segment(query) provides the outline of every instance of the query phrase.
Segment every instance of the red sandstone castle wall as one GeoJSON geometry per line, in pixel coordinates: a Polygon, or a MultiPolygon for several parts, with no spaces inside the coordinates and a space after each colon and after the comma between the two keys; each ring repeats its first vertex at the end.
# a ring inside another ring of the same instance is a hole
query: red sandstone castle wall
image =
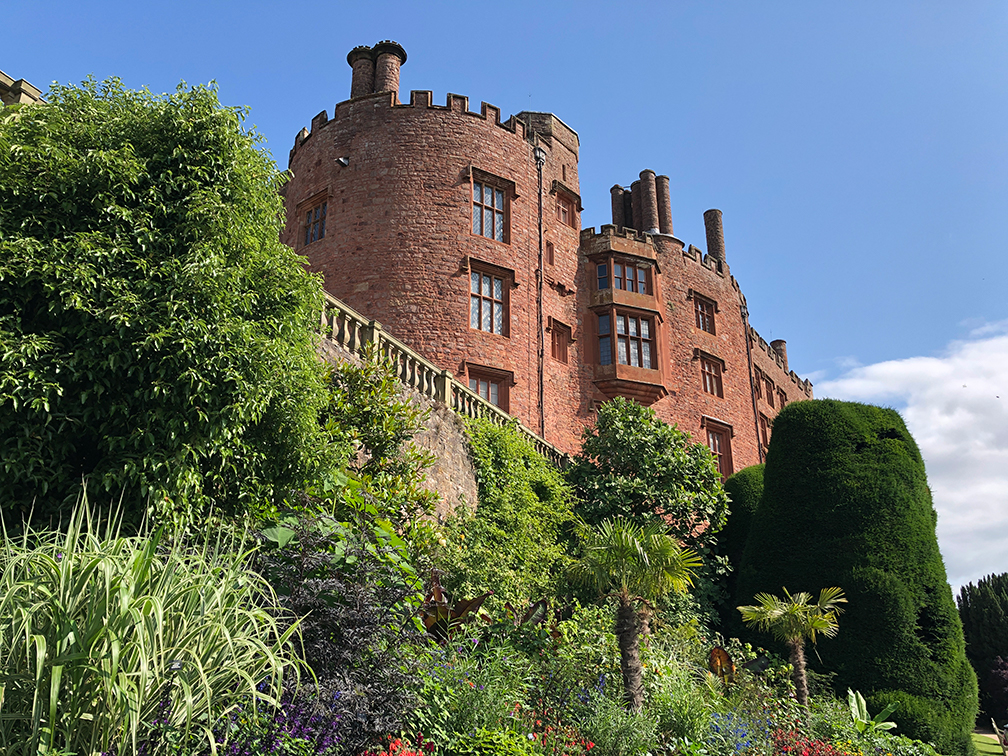
{"type": "Polygon", "coordinates": [[[760,416],[770,423],[780,408],[777,389],[785,391],[788,401],[811,398],[811,385],[788,370],[785,343],[767,344],[748,324],[745,300],[727,265],[719,211],[706,212],[709,256],[673,237],[667,178],[645,170],[630,190],[614,186],[611,198],[616,225],[580,232],[577,134],[550,113],[520,113],[502,124],[499,109],[483,102],[479,113],[469,111],[467,98],[448,94],[446,106],[433,105],[430,92],[412,91],[409,104],[399,103],[398,68],[406,53],[392,41],[355,49],[347,58],[353,68],[352,99],[336,104],[331,121],[324,110],[298,135],[289,160],[293,177],[284,190],[287,218],[282,240],[305,255],[312,270],[322,273],[327,290],[463,381],[478,370],[512,377],[500,405],[556,446],[576,453],[584,424],[592,423],[598,403],[618,393],[651,405],[661,417],[706,443],[706,423],[721,423],[729,432],[733,470],[762,461],[760,416]],[[652,317],[657,326],[656,369],[599,366],[597,312],[608,303],[652,317]],[[500,335],[469,328],[469,273],[479,267],[509,277],[507,333],[500,335]],[[472,181],[493,178],[509,192],[507,237],[503,243],[472,234],[472,181]],[[653,265],[651,295],[598,290],[593,260],[624,253],[653,265]],[[538,189],[534,147],[544,148],[542,304],[543,409],[540,413],[537,272],[539,268],[538,189]],[[326,199],[326,237],[305,245],[303,210],[326,199]],[[723,398],[704,392],[699,353],[723,361],[723,398]],[[695,295],[717,303],[714,335],[696,327],[695,295]],[[565,364],[551,355],[551,334],[566,327],[572,331],[565,364]],[[557,218],[558,197],[573,211],[569,226],[557,218]],[[761,397],[753,394],[753,365],[764,378],[761,397]],[[766,399],[765,379],[774,384],[774,406],[766,399]]]}
{"type": "MultiPolygon", "coordinates": [[[[412,92],[410,105],[397,105],[395,92],[381,92],[338,103],[331,121],[324,111],[313,119],[311,133],[299,135],[289,163],[293,176],[285,191],[287,220],[282,240],[307,256],[311,270],[323,273],[326,290],[382,324],[386,329],[442,367],[463,378],[475,366],[513,375],[506,408],[530,428],[539,429],[536,275],[538,264],[538,185],[532,142],[526,138],[526,121],[519,117],[501,125],[498,109],[484,103],[480,113],[469,112],[467,98],[449,94],[447,106],[432,106],[430,92],[412,92]],[[506,292],[509,314],[506,336],[469,328],[469,266],[480,264],[512,273],[513,286],[506,292]],[[513,186],[509,207],[509,234],[505,243],[474,235],[471,229],[471,170],[485,172],[513,186]],[[326,237],[304,245],[302,208],[327,196],[326,237]]],[[[543,170],[544,239],[554,246],[554,263],[544,265],[544,327],[551,317],[573,326],[575,313],[571,292],[577,264],[578,222],[576,212],[573,229],[555,220],[555,180],[577,195],[577,135],[551,116],[527,114],[547,157],[543,170]]],[[[548,439],[570,449],[572,434],[558,419],[575,416],[573,369],[578,359],[576,343],[571,346],[566,366],[551,359],[548,332],[545,341],[544,375],[548,439]]]]}

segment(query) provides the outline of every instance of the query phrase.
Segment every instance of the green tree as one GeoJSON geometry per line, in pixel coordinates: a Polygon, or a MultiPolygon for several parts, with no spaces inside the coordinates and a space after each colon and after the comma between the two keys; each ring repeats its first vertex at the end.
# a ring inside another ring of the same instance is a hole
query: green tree
{"type": "Polygon", "coordinates": [[[642,628],[647,621],[650,602],[672,592],[685,592],[692,583],[693,571],[700,566],[700,560],[694,551],[680,547],[660,523],[637,524],[624,517],[616,517],[604,521],[590,533],[583,558],[575,564],[572,573],[573,580],[602,594],[615,597],[617,604],[615,631],[619,645],[626,702],[629,709],[640,711],[643,701],[642,669],[639,650],[639,639],[642,628]]]}
{"type": "Polygon", "coordinates": [[[485,420],[470,420],[467,425],[467,438],[478,486],[478,500],[474,510],[467,506],[459,506],[444,524],[444,545],[438,549],[436,564],[444,572],[443,585],[455,598],[467,598],[493,590],[486,604],[492,616],[502,609],[506,601],[516,606],[556,594],[572,561],[567,551],[573,524],[572,495],[560,472],[546,459],[514,427],[499,427],[485,420]]]}
{"type": "Polygon", "coordinates": [[[966,654],[978,676],[982,707],[989,715],[1000,720],[1008,719],[1008,712],[1000,701],[999,677],[991,675],[998,657],[1008,659],[1008,573],[989,575],[979,580],[976,585],[972,583],[961,587],[957,602],[966,642],[966,654]]]}
{"type": "Polygon", "coordinates": [[[977,711],[977,679],[966,658],[962,630],[935,534],[936,519],[921,454],[897,411],[831,399],[791,403],[777,415],[766,461],[763,497],[752,521],[738,577],[735,605],[752,605],[755,594],[774,592],[785,584],[793,590],[812,591],[830,585],[842,585],[850,603],[844,618],[844,631],[819,650],[823,670],[835,673],[836,692],[841,695],[849,688],[862,691],[872,711],[899,704],[894,719],[903,735],[935,743],[942,754],[965,754],[973,751],[970,737],[977,711]]]}
{"type": "Polygon", "coordinates": [[[392,362],[378,353],[373,345],[369,345],[360,363],[346,362],[330,369],[325,380],[328,400],[320,415],[320,421],[341,462],[362,481],[367,492],[371,493],[381,507],[383,516],[393,521],[400,530],[407,530],[422,516],[431,514],[438,498],[436,493],[424,487],[427,468],[434,462],[434,456],[414,443],[413,439],[430,415],[409,398],[398,379],[392,362]]]}
{"type": "Polygon", "coordinates": [[[567,474],[578,495],[577,513],[588,523],[594,525],[616,515],[623,515],[639,522],[654,518],[664,520],[675,538],[693,548],[699,548],[709,536],[723,528],[728,508],[720,475],[708,448],[692,441],[688,434],[660,420],[652,410],[620,396],[600,406],[595,426],[584,429],[581,451],[567,474]]]}
{"type": "Polygon", "coordinates": [[[34,505],[35,516],[51,517],[77,499],[83,480],[93,498],[122,497],[129,508],[146,499],[155,507],[186,518],[210,505],[240,510],[300,486],[324,457],[317,414],[323,395],[313,333],[321,306],[320,281],[304,272],[301,258],[278,241],[283,209],[278,191],[282,178],[268,154],[257,148],[260,137],[243,129],[244,110],[221,107],[214,87],[180,85],[173,95],[128,91],[116,78],[99,84],[89,79],[81,87],[53,86],[48,103],[5,110],[0,119],[0,453],[5,477],[0,506],[6,518],[18,521],[34,505]]]}
{"type": "Polygon", "coordinates": [[[815,643],[817,632],[828,638],[835,637],[839,628],[837,617],[842,611],[841,603],[846,603],[841,588],[822,588],[818,601],[813,604],[811,594],[799,592],[793,596],[784,588],[785,599],[763,593],[755,595],[756,605],[738,606],[744,622],[770,632],[788,648],[797,702],[804,707],[808,706],[808,691],[804,645],[806,638],[815,643]]]}

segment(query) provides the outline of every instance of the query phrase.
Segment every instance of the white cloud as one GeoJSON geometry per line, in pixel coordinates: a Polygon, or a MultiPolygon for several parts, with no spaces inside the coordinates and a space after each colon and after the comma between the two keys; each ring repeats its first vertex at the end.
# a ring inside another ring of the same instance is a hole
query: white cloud
{"type": "Polygon", "coordinates": [[[916,357],[851,368],[839,378],[817,384],[815,395],[892,406],[900,411],[923,454],[938,515],[938,539],[953,589],[991,573],[1008,572],[1008,320],[976,327],[970,333],[971,339],[952,343],[942,357],[916,357]]]}

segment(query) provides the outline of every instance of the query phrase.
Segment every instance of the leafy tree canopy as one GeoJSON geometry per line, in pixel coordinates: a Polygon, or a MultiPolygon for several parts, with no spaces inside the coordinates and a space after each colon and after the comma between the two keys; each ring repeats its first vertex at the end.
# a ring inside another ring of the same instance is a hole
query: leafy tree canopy
{"type": "Polygon", "coordinates": [[[728,506],[720,475],[708,448],[693,441],[688,434],[660,420],[653,410],[618,396],[599,408],[596,424],[583,432],[581,453],[574,462],[568,476],[579,497],[578,513],[587,523],[595,525],[610,517],[622,515],[638,521],[659,517],[666,521],[670,531],[678,540],[695,548],[700,540],[699,533],[714,534],[724,525],[728,506]]]}
{"type": "Polygon", "coordinates": [[[90,79],[80,87],[54,86],[47,103],[7,110],[0,119],[0,452],[6,485],[0,489],[0,510],[17,521],[34,502],[35,515],[51,516],[79,494],[82,485],[127,502],[144,501],[186,517],[210,504],[241,509],[301,484],[320,461],[322,432],[317,421],[323,371],[315,354],[312,331],[321,305],[320,282],[305,273],[300,258],[277,240],[281,221],[280,177],[269,155],[256,148],[260,138],[243,128],[244,111],[220,106],[214,86],[180,87],[171,96],[129,91],[115,78],[99,84],[90,79]]]}

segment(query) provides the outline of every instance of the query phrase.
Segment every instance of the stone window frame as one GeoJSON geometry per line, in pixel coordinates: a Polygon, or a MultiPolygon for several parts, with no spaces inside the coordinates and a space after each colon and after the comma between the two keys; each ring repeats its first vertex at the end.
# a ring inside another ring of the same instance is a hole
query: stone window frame
{"type": "Polygon", "coordinates": [[[299,204],[295,214],[298,219],[298,236],[300,249],[306,247],[325,238],[327,221],[327,206],[328,194],[327,190],[323,190],[299,204]]]}
{"type": "Polygon", "coordinates": [[[514,374],[511,372],[466,361],[465,365],[466,369],[467,385],[472,392],[505,412],[509,412],[510,387],[514,385],[514,374]],[[496,389],[497,403],[491,399],[496,389]],[[484,396],[483,389],[484,384],[486,388],[486,393],[484,396]]]}
{"type": "Polygon", "coordinates": [[[613,306],[600,310],[595,310],[598,341],[599,365],[624,365],[642,369],[659,371],[658,341],[657,334],[658,319],[655,313],[622,307],[613,306]],[[632,363],[634,342],[638,345],[636,365],[632,363]],[[630,319],[636,321],[637,333],[630,333],[630,319]],[[619,330],[620,318],[626,318],[623,334],[619,330]],[[648,337],[643,336],[643,322],[647,323],[648,337]],[[623,356],[623,341],[626,347],[626,362],[620,361],[623,356]],[[649,368],[643,364],[645,352],[648,354],[649,368]],[[604,360],[605,352],[603,346],[604,342],[608,350],[608,361],[604,360]],[[607,318],[605,330],[603,330],[603,318],[607,318]],[[648,349],[643,348],[647,343],[648,349]]]}
{"type": "Polygon", "coordinates": [[[777,398],[779,402],[779,409],[783,409],[785,407],[787,400],[787,396],[783,389],[777,387],[777,398]]]}
{"type": "Polygon", "coordinates": [[[601,291],[611,288],[649,296],[653,296],[654,287],[653,282],[653,264],[648,264],[638,258],[631,259],[618,255],[607,257],[604,262],[596,262],[596,281],[597,289],[601,291]],[[633,269],[633,276],[627,276],[627,271],[633,269]],[[600,275],[604,266],[606,276],[600,275]],[[617,276],[617,265],[621,271],[617,276]],[[627,283],[632,281],[632,289],[627,283]],[[643,273],[643,282],[640,278],[643,273]],[[643,284],[644,291],[640,290],[643,284]]]}
{"type": "Polygon", "coordinates": [[[716,331],[715,314],[719,312],[718,302],[689,288],[687,299],[692,299],[694,303],[694,308],[695,324],[698,329],[716,336],[716,331]]]}
{"type": "Polygon", "coordinates": [[[701,419],[700,428],[705,431],[704,435],[705,443],[714,457],[719,472],[724,480],[734,472],[731,446],[731,440],[735,434],[732,425],[721,420],[704,415],[701,419]]]}
{"type": "Polygon", "coordinates": [[[770,433],[770,421],[764,413],[759,413],[759,419],[760,443],[764,448],[768,448],[770,433]]]}
{"type": "Polygon", "coordinates": [[[553,179],[550,189],[550,194],[555,196],[555,218],[562,225],[575,230],[578,228],[578,214],[583,210],[580,195],[561,181],[553,179]]]}
{"type": "Polygon", "coordinates": [[[515,182],[470,165],[468,172],[469,186],[470,222],[470,233],[474,236],[499,243],[510,244],[511,204],[518,197],[515,182]],[[485,202],[485,187],[491,187],[494,200],[489,209],[494,213],[495,222],[497,213],[501,213],[502,221],[502,229],[501,238],[497,237],[496,232],[488,237],[484,232],[487,206],[485,202]],[[475,212],[477,207],[481,207],[480,216],[480,226],[479,231],[475,230],[475,212]],[[495,207],[497,193],[501,193],[502,206],[499,210],[495,207]],[[481,197],[478,203],[476,197],[476,186],[481,186],[481,197]]]}
{"type": "Polygon", "coordinates": [[[693,357],[700,362],[701,384],[703,392],[718,398],[724,398],[723,374],[727,372],[725,360],[711,354],[695,348],[693,357]]]}
{"type": "Polygon", "coordinates": [[[776,408],[774,397],[775,388],[775,384],[765,373],[763,377],[765,385],[766,401],[771,408],[776,408]]]}
{"type": "Polygon", "coordinates": [[[544,255],[546,263],[552,266],[555,264],[555,247],[552,241],[546,241],[544,255]]]}
{"type": "Polygon", "coordinates": [[[758,399],[762,400],[764,396],[763,389],[763,383],[764,377],[762,372],[759,368],[754,366],[754,375],[753,377],[755,394],[758,399]]]}
{"type": "Polygon", "coordinates": [[[569,364],[569,345],[575,341],[572,335],[572,328],[568,325],[550,316],[548,322],[547,330],[551,335],[551,355],[553,359],[563,364],[569,364]]]}
{"type": "Polygon", "coordinates": [[[515,282],[514,271],[470,258],[465,258],[463,269],[468,270],[470,286],[468,298],[469,304],[469,330],[510,338],[510,290],[516,286],[515,282]],[[484,309],[486,302],[490,302],[490,329],[483,328],[485,322],[484,309]],[[497,302],[501,304],[501,315],[500,330],[497,329],[496,306],[497,302]],[[477,292],[473,291],[473,276],[479,276],[480,286],[477,292]],[[486,277],[490,279],[490,294],[486,297],[484,286],[486,277]],[[477,326],[473,326],[474,305],[476,305],[477,326]],[[498,279],[501,283],[499,299],[496,284],[498,279]]]}

